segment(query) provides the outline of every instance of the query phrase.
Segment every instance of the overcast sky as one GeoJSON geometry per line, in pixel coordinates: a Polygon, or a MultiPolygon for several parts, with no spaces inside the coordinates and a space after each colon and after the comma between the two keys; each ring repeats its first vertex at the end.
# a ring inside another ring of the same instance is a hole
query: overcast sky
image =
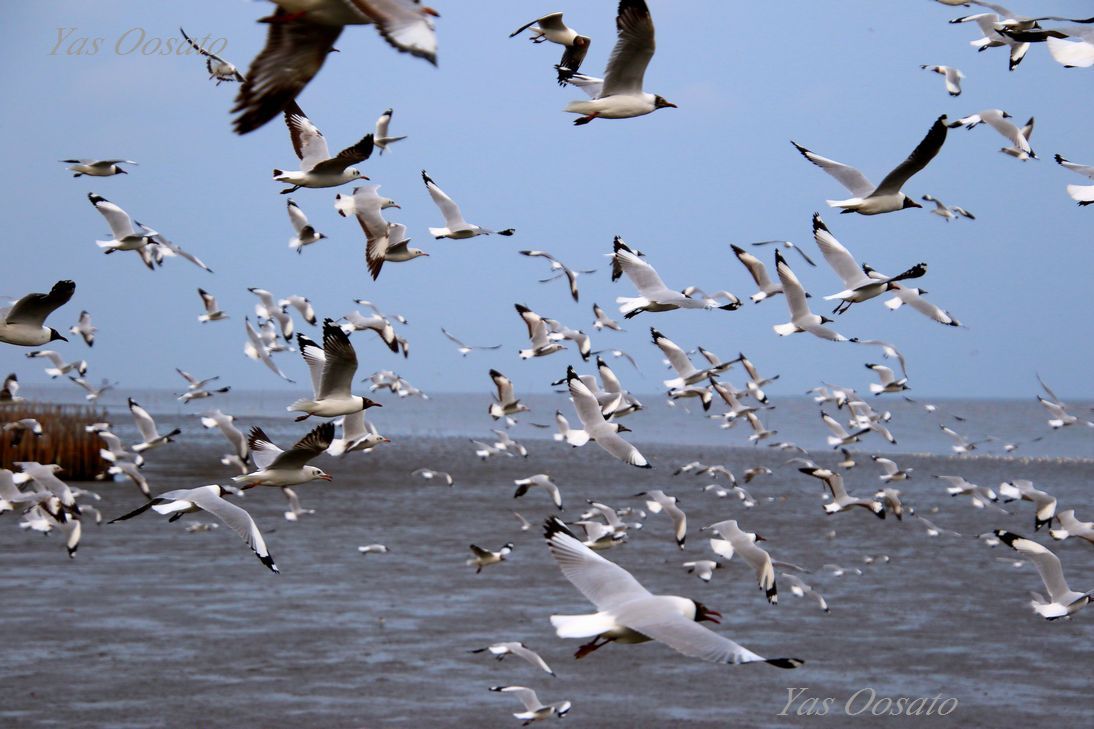
{"type": "MultiPolygon", "coordinates": [[[[1092,70],[1064,69],[1036,45],[1016,72],[1008,72],[1005,49],[975,52],[976,25],[945,22],[969,11],[922,0],[748,3],[649,0],[659,43],[644,85],[680,106],[640,118],[573,126],[562,106],[583,94],[553,83],[560,47],[507,36],[516,26],[561,7],[570,25],[594,39],[583,70],[600,75],[614,41],[615,2],[576,2],[567,7],[535,2],[438,0],[439,68],[390,49],[370,27],[350,27],[298,102],[337,150],[358,140],[386,107],[395,107],[392,131],[410,138],[359,167],[403,206],[388,212],[431,257],[385,267],[378,283],[367,277],[360,227],[334,212],[335,189],[301,190],[292,195],[327,239],[297,255],[287,248],[292,232],[272,168],[298,169],[284,125],[278,120],[241,139],[229,130],[235,84],[213,85],[195,56],[143,55],[184,27],[193,38],[225,38],[224,56],[245,69],[264,43],[267,2],[72,2],[16,3],[7,9],[3,45],[5,158],[5,263],[0,292],[15,297],[71,277],[77,293],[48,323],[64,331],[87,308],[100,330],[95,346],[56,342],[64,357],[90,360],[89,380],[107,376],[127,387],[178,387],[175,366],[241,388],[294,388],[242,355],[243,319],[256,302],[246,287],[310,296],[321,315],[339,317],[361,296],[408,318],[409,360],[391,354],[369,334],[355,334],[362,373],[393,367],[426,391],[487,391],[491,365],[507,373],[523,390],[542,390],[580,360],[572,350],[528,363],[516,357],[528,340],[513,303],[591,331],[593,301],[616,313],[615,297],[634,295],[627,281],[609,282],[606,254],[615,234],[643,251],[672,288],[730,289],[744,300],[755,288],[728,245],[781,237],[796,241],[821,264],[814,270],[789,257],[818,311],[841,285],[817,254],[809,219],[819,209],[836,237],[862,261],[889,273],[928,261],[920,286],[967,327],[944,327],[906,309],[891,313],[877,300],[854,306],[835,326],[846,335],[893,341],[907,356],[911,385],[920,395],[1033,397],[1038,370],[1063,397],[1090,397],[1092,300],[1086,283],[1094,269],[1094,208],[1080,209],[1064,191],[1082,179],[1054,164],[1053,154],[1094,165],[1092,70]],[[952,131],[939,156],[904,189],[965,207],[978,219],[947,223],[923,209],[871,217],[837,214],[823,200],[848,197],[841,186],[794,151],[791,139],[879,179],[908,154],[942,112],[957,118],[992,106],[1038,122],[1031,143],[1042,159],[1024,163],[998,153],[1005,140],[987,127],[952,131]],[[108,228],[85,197],[93,190],[208,262],[213,276],[177,259],[150,273],[132,252],[103,256],[94,243],[108,228]],[[517,236],[433,241],[425,228],[442,222],[419,178],[423,167],[482,227],[516,227],[517,236]],[[575,305],[562,282],[540,285],[547,263],[517,255],[524,248],[548,249],[572,267],[599,269],[581,280],[581,302],[575,305]],[[141,162],[128,176],[73,179],[57,159],[118,156],[141,162]],[[957,65],[967,76],[960,98],[947,96],[941,77],[919,69],[921,64],[957,65]],[[215,294],[232,319],[201,326],[198,285],[215,294]],[[441,325],[473,344],[504,344],[503,349],[462,359],[440,332],[441,325]]],[[[783,373],[779,393],[798,393],[825,380],[865,389],[876,349],[773,334],[771,325],[789,319],[783,296],[733,312],[689,311],[642,315],[626,324],[627,333],[595,335],[593,347],[623,347],[651,371],[661,358],[648,336],[651,324],[688,349],[700,344],[727,357],[744,350],[764,371],[783,373]]],[[[0,366],[30,383],[47,379],[21,348],[3,345],[0,366]]],[[[1089,1],[1015,4],[1017,11],[1089,15],[1089,1]]],[[[283,353],[278,362],[299,383],[307,380],[300,357],[283,353]]],[[[652,390],[660,370],[627,386],[652,390]]]]}

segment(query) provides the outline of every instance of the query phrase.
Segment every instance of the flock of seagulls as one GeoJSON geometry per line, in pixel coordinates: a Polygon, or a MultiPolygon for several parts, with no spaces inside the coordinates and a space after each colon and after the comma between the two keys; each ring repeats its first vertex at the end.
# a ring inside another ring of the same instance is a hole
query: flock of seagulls
{"type": "MultiPolygon", "coordinates": [[[[901,370],[870,360],[862,364],[876,376],[867,399],[851,388],[826,383],[813,391],[826,441],[843,459],[820,465],[798,444],[775,440],[764,421],[773,406],[765,392],[780,376],[765,377],[745,354],[723,359],[713,341],[687,350],[654,325],[648,331],[671,376],[663,380],[667,405],[683,408],[694,402],[728,430],[746,422],[749,442],[793,453],[783,474],[804,484],[809,476],[823,483],[820,513],[848,523],[864,510],[877,519],[915,517],[931,537],[952,533],[923,518],[896,485],[913,479],[913,469],[873,453],[881,486],[871,496],[849,494],[843,475],[858,465],[849,447],[870,439],[896,443],[892,413],[870,404],[911,390],[905,357],[888,341],[844,336],[844,314],[877,298],[891,311],[906,306],[942,325],[962,327],[959,321],[906,282],[927,277],[926,261],[889,276],[860,262],[817,212],[812,215],[813,241],[840,289],[821,300],[835,303],[830,316],[812,311],[810,294],[789,263],[818,266],[802,246],[776,239],[729,247],[757,288],[746,303],[729,291],[667,285],[646,255],[617,236],[611,242],[611,282],[625,277],[634,291],[615,299],[623,321],[675,310],[702,309],[712,320],[783,295],[790,319],[771,328],[781,337],[803,332],[828,342],[875,346],[901,370]],[[747,376],[739,388],[728,378],[738,365],[747,376]],[[768,264],[760,256],[775,247],[768,264]]],[[[283,450],[257,425],[244,434],[233,416],[212,408],[200,416],[203,427],[220,431],[230,448],[220,461],[238,473],[227,482],[155,493],[141,469],[146,458],[155,458],[183,433],[178,427],[162,432],[149,412],[131,397],[126,401],[140,440],[126,445],[108,422],[91,426],[111,478],[131,482],[144,502],[110,524],[153,511],[173,521],[203,511],[238,534],[266,568],[279,572],[257,522],[232,500],[258,485],[280,489],[288,503],[288,522],[312,515],[292,487],[335,478],[310,462],[325,455],[340,459],[391,443],[364,413],[382,404],[354,391],[359,381],[401,397],[429,397],[391,369],[358,380],[358,349],[375,336],[392,354],[410,356],[403,316],[386,314],[368,300],[354,301],[371,312],[325,316],[299,293],[282,298],[255,286],[255,314],[243,316],[244,353],[290,384],[284,352],[299,352],[310,378],[311,392],[286,406],[296,420],[324,420],[283,450]],[[297,327],[297,320],[322,332],[318,342],[297,327]]],[[[388,107],[360,140],[332,156],[324,136],[295,101],[326,61],[346,25],[372,25],[394,49],[437,64],[436,11],[413,0],[276,0],[265,47],[245,72],[180,32],[186,43],[204,58],[210,81],[239,84],[233,129],[243,135],[283,116],[300,169],[272,171],[283,195],[370,180],[357,166],[408,138],[391,134],[394,110],[388,107]]],[[[701,623],[718,623],[722,614],[687,596],[655,594],[601,552],[624,545],[651,514],[667,517],[676,551],[688,549],[688,517],[680,498],[662,488],[640,492],[646,510],[589,501],[589,509],[566,523],[562,490],[549,473],[514,479],[514,496],[553,510],[542,524],[546,548],[564,576],[595,607],[595,613],[549,616],[558,638],[583,640],[574,657],[582,659],[608,645],[657,641],[685,656],[715,663],[764,663],[789,670],[804,665],[801,658],[765,658],[701,623]]],[[[647,407],[626,388],[606,357],[635,358],[614,347],[594,350],[590,334],[515,303],[529,340],[518,359],[569,358],[555,385],[569,395],[573,409],[555,411],[551,445],[561,454],[595,443],[609,467],[665,468],[643,455],[623,418],[647,407]],[[595,357],[596,375],[577,370],[595,357]]],[[[677,105],[644,90],[644,74],[656,50],[654,24],[645,0],[619,0],[615,42],[601,79],[579,73],[593,41],[564,24],[562,11],[540,16],[510,34],[564,46],[555,70],[558,83],[578,88],[591,98],[566,105],[579,127],[598,119],[630,119],[677,105]]],[[[776,472],[762,465],[742,470],[743,488],[727,464],[682,464],[675,473],[711,480],[699,490],[740,510],[705,527],[710,556],[681,563],[703,583],[744,561],[768,604],[778,605],[778,582],[830,613],[830,603],[800,576],[808,570],[774,559],[758,534],[744,530],[748,509],[776,500],[759,487],[776,472]]],[[[922,207],[904,188],[942,151],[950,128],[988,125],[1007,140],[1001,152],[1021,162],[1040,159],[1031,146],[1034,118],[1019,128],[1010,113],[992,107],[954,120],[939,115],[907,158],[874,185],[860,171],[791,141],[801,155],[845,187],[852,197],[825,201],[840,212],[871,216],[922,207]]],[[[63,533],[69,557],[76,556],[84,519],[97,513],[85,493],[62,482],[58,465],[25,461],[0,471],[0,511],[19,511],[22,528],[63,533]]],[[[976,49],[1008,48],[1010,69],[1016,69],[1033,44],[1045,43],[1053,58],[1070,67],[1094,66],[1093,19],[1024,18],[994,4],[968,0],[993,11],[953,19],[980,28],[976,49]],[[1041,22],[1067,22],[1073,26],[1042,27],[1041,22]]],[[[0,344],[34,349],[25,356],[49,361],[48,378],[69,377],[93,403],[115,384],[85,381],[89,363],[43,347],[69,339],[46,322],[75,297],[77,283],[61,279],[46,293],[27,293],[0,310],[0,344]]],[[[981,511],[1009,515],[1003,502],[1032,502],[1035,530],[1059,542],[1074,537],[1094,545],[1094,523],[1081,521],[1074,509],[1058,511],[1054,494],[1020,478],[993,489],[950,474],[932,474],[981,511]]],[[[411,246],[406,225],[385,219],[385,211],[403,209],[373,182],[336,195],[334,207],[341,216],[356,218],[365,236],[364,265],[375,281],[386,263],[404,263],[430,254],[411,246]]],[[[110,239],[95,241],[105,254],[133,251],[150,271],[177,256],[212,274],[204,263],[97,192],[87,198],[110,228],[110,239]]],[[[1072,616],[1089,603],[1094,592],[1070,589],[1059,556],[1035,540],[998,527],[987,533],[1034,564],[1046,590],[1029,604],[1037,615],[1052,620],[1072,616]]],[[[494,435],[471,441],[479,459],[528,457],[528,449],[510,431],[532,409],[518,397],[514,380],[495,367],[487,369],[494,389],[487,410],[494,435]]],[[[432,238],[464,241],[480,236],[514,236],[516,229],[493,230],[468,222],[456,202],[422,169],[422,180],[445,225],[427,228],[432,238]]],[[[489,690],[514,695],[525,709],[513,715],[526,723],[565,716],[573,707],[568,699],[544,705],[530,687],[506,684],[489,690]]],[[[571,301],[580,302],[578,279],[597,270],[570,267],[547,250],[523,249],[518,255],[547,261],[547,283],[564,279],[571,301]]],[[[285,199],[293,236],[287,245],[298,254],[325,239],[295,200],[285,199]]],[[[1051,430],[1094,423],[1075,414],[1042,382],[1041,402],[1051,430]]],[[[520,659],[552,676],[556,675],[540,655],[519,641],[501,641],[470,652],[520,659]]],[[[63,160],[75,178],[122,176],[133,160],[63,160]]],[[[176,396],[184,404],[229,392],[231,387],[176,367],[187,388],[176,396]]],[[[508,541],[495,550],[471,543],[468,563],[478,574],[509,562],[517,546],[508,541]]],[[[202,326],[240,318],[223,310],[212,293],[199,287],[202,326]]],[[[593,302],[592,334],[600,339],[625,330],[612,313],[593,302]]],[[[967,454],[992,438],[971,439],[946,421],[938,424],[957,454],[967,454]]],[[[502,344],[472,345],[441,327],[461,357],[495,357],[502,344]]],[[[43,436],[42,423],[28,418],[2,424],[13,440],[43,436]]],[[[944,77],[947,94],[960,97],[966,74],[951,66],[921,65],[944,77]]],[[[92,348],[98,329],[85,309],[68,332],[92,348]]],[[[969,211],[922,194],[944,221],[977,219],[969,211]]],[[[420,466],[408,475],[452,488],[457,481],[449,471],[420,466]]],[[[1094,185],[1070,185],[1066,192],[1081,206],[1094,203],[1094,185]]],[[[19,402],[19,379],[13,372],[4,382],[0,402],[19,402]]],[[[1094,181],[1094,169],[1056,155],[1058,165],[1094,181]]],[[[387,545],[358,546],[361,555],[387,554],[387,545]]],[[[212,531],[215,523],[191,525],[188,531],[212,531]]],[[[514,511],[523,533],[533,524],[514,511]]]]}

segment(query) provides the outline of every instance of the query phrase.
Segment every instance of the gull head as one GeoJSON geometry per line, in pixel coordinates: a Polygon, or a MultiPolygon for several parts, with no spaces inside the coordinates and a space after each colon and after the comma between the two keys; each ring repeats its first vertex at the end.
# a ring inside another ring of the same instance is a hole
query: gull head
{"type": "Polygon", "coordinates": [[[345,170],[345,174],[351,179],[358,179],[369,180],[370,178],[363,175],[358,169],[350,167],[345,170]]]}
{"type": "Polygon", "coordinates": [[[408,247],[407,252],[410,256],[416,258],[416,257],[429,256],[429,254],[421,249],[408,247]]]}
{"type": "Polygon", "coordinates": [[[323,480],[329,482],[333,480],[331,476],[318,467],[310,466],[305,466],[304,471],[311,477],[310,480],[323,480]]]}
{"type": "Polygon", "coordinates": [[[68,339],[55,329],[50,328],[50,337],[49,341],[53,341],[57,340],[68,341],[68,339]]]}
{"type": "Polygon", "coordinates": [[[361,410],[365,410],[371,407],[382,407],[382,404],[365,397],[361,397],[362,405],[361,410]]]}
{"type": "Polygon", "coordinates": [[[668,101],[663,97],[659,95],[655,95],[654,101],[654,105],[655,109],[670,107],[673,108],[678,108],[677,105],[668,101]]]}
{"type": "Polygon", "coordinates": [[[695,613],[694,622],[710,621],[716,624],[720,624],[721,613],[715,610],[708,608],[702,603],[693,600],[695,607],[695,613]]]}
{"type": "Polygon", "coordinates": [[[381,209],[395,208],[401,209],[401,206],[391,199],[381,199],[381,209]]]}
{"type": "Polygon", "coordinates": [[[922,208],[923,206],[921,205],[912,198],[906,196],[904,200],[902,205],[902,209],[913,208],[922,208]]]}

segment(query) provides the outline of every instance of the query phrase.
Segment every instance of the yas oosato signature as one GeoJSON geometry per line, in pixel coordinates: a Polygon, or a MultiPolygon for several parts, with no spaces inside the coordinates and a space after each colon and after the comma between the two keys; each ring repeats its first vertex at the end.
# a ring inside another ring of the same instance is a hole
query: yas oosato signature
{"type": "Polygon", "coordinates": [[[891,697],[879,696],[873,688],[867,687],[856,691],[840,704],[835,697],[807,696],[809,689],[805,687],[795,688],[788,687],[787,702],[777,716],[824,716],[842,711],[847,716],[871,715],[876,716],[929,716],[933,715],[946,716],[957,709],[959,702],[957,698],[950,697],[946,698],[939,694],[933,697],[891,697]]]}
{"type": "MultiPolygon", "coordinates": [[[[116,38],[110,46],[104,46],[108,42],[102,37],[93,37],[79,34],[77,27],[57,27],[55,40],[48,55],[85,56],[95,56],[105,47],[111,48],[114,54],[123,56],[138,53],[145,56],[160,55],[191,55],[198,52],[193,49],[180,37],[169,36],[165,38],[149,34],[141,27],[130,28],[116,38]]],[[[196,43],[204,50],[217,55],[223,53],[228,44],[226,39],[222,37],[213,38],[208,34],[196,43]]]]}

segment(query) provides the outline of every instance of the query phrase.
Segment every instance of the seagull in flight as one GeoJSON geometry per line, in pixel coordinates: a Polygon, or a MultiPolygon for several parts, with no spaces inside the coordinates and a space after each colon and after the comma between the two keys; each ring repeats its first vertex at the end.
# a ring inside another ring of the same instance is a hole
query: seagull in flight
{"type": "Polygon", "coordinates": [[[685,655],[716,663],[734,664],[760,662],[788,669],[796,668],[804,663],[798,658],[765,658],[700,625],[703,620],[718,623],[721,615],[695,600],[675,595],[655,595],[645,588],[627,571],[585,546],[561,520],[551,517],[545,523],[545,535],[549,550],[565,576],[597,609],[596,613],[580,615],[551,615],[551,622],[560,638],[592,638],[574,654],[581,658],[611,642],[628,644],[656,640],[685,655]]]}
{"type": "Polygon", "coordinates": [[[821,156],[791,140],[794,147],[808,160],[833,177],[851,192],[854,197],[843,200],[827,200],[828,206],[842,208],[841,213],[856,212],[863,215],[872,215],[892,212],[921,205],[901,191],[904,184],[913,176],[924,168],[940,151],[945,141],[948,129],[946,115],[942,115],[934,123],[922,141],[903,162],[886,175],[880,184],[875,187],[860,171],[850,166],[821,156]]]}
{"type": "Polygon", "coordinates": [[[534,45],[548,41],[564,46],[565,50],[559,63],[555,67],[558,72],[558,81],[562,85],[577,72],[587,53],[591,42],[591,38],[579,34],[563,22],[563,12],[554,12],[536,19],[520,27],[508,36],[512,38],[535,25],[529,33],[529,38],[534,45]]]}
{"type": "Polygon", "coordinates": [[[259,21],[267,23],[268,31],[265,47],[252,62],[231,113],[240,113],[232,123],[236,134],[247,134],[269,122],[297,98],[322,66],[345,26],[373,24],[386,42],[397,50],[422,58],[436,65],[437,43],[432,18],[438,16],[437,11],[414,0],[377,0],[346,2],[342,0],[275,0],[278,7],[274,14],[259,21]]]}
{"type": "Polygon", "coordinates": [[[206,65],[210,80],[216,79],[216,85],[226,82],[244,82],[245,78],[238,70],[235,65],[208,50],[204,49],[187,35],[180,26],[180,33],[189,46],[206,58],[206,65]]]}
{"type": "Polygon", "coordinates": [[[575,101],[568,104],[564,111],[581,115],[573,124],[584,125],[597,118],[623,119],[645,115],[662,108],[677,108],[674,104],[660,96],[643,91],[643,77],[655,50],[655,36],[654,25],[645,0],[620,0],[616,20],[618,39],[610,57],[603,79],[577,74],[573,74],[562,80],[583,90],[591,97],[591,101],[575,101]]]}
{"type": "Polygon", "coordinates": [[[66,169],[74,172],[73,177],[77,178],[84,175],[98,177],[103,177],[129,173],[119,165],[124,164],[138,165],[139,164],[131,160],[112,159],[108,160],[80,159],[71,159],[62,161],[63,163],[74,165],[66,169]]]}
{"type": "Polygon", "coordinates": [[[1082,593],[1072,590],[1065,580],[1059,558],[1050,550],[1034,541],[1005,530],[998,529],[993,532],[1003,543],[1028,557],[1034,564],[1044,584],[1049,596],[1048,601],[1041,594],[1033,593],[1034,600],[1030,604],[1036,613],[1049,620],[1053,620],[1071,615],[1089,603],[1094,595],[1094,590],[1082,593]]]}
{"type": "Polygon", "coordinates": [[[287,172],[280,169],[273,170],[273,179],[293,186],[282,190],[280,194],[288,194],[302,187],[315,188],[335,187],[359,179],[370,179],[351,165],[365,161],[370,157],[374,147],[373,134],[367,134],[354,145],[343,150],[333,157],[330,154],[325,137],[293,100],[285,107],[284,117],[296,155],[300,160],[301,170],[287,172]]]}
{"type": "Polygon", "coordinates": [[[475,350],[495,350],[500,349],[502,345],[483,346],[469,345],[465,344],[464,342],[448,332],[442,326],[441,331],[448,339],[457,345],[460,354],[465,357],[471,352],[475,350]]]}
{"type": "Polygon", "coordinates": [[[431,197],[441,212],[445,220],[445,227],[430,227],[428,232],[436,238],[465,239],[481,235],[497,234],[504,236],[512,236],[516,231],[511,228],[500,231],[494,231],[466,222],[459,207],[433,180],[426,171],[421,170],[422,178],[431,197]]]}
{"type": "Polygon", "coordinates": [[[846,337],[822,325],[833,321],[829,318],[813,313],[809,308],[806,299],[807,294],[789,265],[782,256],[780,251],[776,250],[776,268],[787,302],[791,317],[788,323],[773,325],[774,331],[781,336],[786,336],[800,332],[808,332],[820,338],[838,342],[847,341],[846,337]]]}
{"type": "Polygon", "coordinates": [[[165,492],[155,497],[140,507],[109,522],[113,523],[135,517],[150,509],[162,515],[170,515],[169,521],[175,521],[188,513],[206,511],[219,519],[235,531],[254,552],[260,561],[275,573],[279,571],[254,520],[247,511],[226,501],[223,497],[227,490],[222,486],[214,484],[191,489],[181,489],[165,492]]]}

